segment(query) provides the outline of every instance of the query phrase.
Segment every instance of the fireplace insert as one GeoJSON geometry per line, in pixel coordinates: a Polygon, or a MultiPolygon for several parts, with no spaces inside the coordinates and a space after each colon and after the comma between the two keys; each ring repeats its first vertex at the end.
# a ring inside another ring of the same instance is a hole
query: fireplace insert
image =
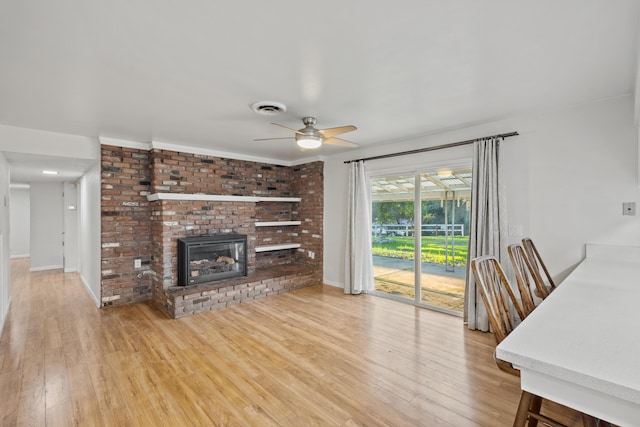
{"type": "Polygon", "coordinates": [[[238,276],[247,276],[247,253],[246,249],[247,235],[227,234],[218,235],[193,237],[178,239],[178,285],[183,286],[220,280],[238,276]]]}

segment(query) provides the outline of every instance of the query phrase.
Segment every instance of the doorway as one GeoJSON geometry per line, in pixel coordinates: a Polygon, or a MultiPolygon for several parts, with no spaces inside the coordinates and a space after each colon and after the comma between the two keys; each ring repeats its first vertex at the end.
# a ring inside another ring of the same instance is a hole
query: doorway
{"type": "Polygon", "coordinates": [[[463,310],[470,218],[471,165],[460,167],[439,167],[438,169],[371,177],[370,182],[372,205],[372,254],[373,258],[375,294],[461,316],[463,310]]]}

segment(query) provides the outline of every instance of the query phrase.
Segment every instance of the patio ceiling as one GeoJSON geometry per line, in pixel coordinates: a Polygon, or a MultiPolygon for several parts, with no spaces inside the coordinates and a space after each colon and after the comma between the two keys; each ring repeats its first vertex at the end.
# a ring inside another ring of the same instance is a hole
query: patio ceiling
{"type": "MultiPolygon", "coordinates": [[[[422,200],[457,200],[470,198],[472,173],[468,168],[463,170],[443,171],[431,173],[420,173],[420,180],[421,196],[422,200]]],[[[415,180],[413,175],[406,175],[402,176],[397,176],[371,179],[371,189],[372,201],[377,202],[383,202],[414,201],[415,180]]]]}

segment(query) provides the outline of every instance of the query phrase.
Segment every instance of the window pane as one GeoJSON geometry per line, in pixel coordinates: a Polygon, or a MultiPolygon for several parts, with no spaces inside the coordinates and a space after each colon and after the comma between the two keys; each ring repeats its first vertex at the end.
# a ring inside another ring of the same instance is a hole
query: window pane
{"type": "Polygon", "coordinates": [[[463,312],[470,215],[471,169],[441,170],[437,172],[420,174],[421,225],[421,286],[420,301],[426,304],[458,312],[463,312]]]}
{"type": "Polygon", "coordinates": [[[399,297],[413,300],[415,296],[415,274],[414,263],[415,257],[414,220],[415,180],[414,174],[372,179],[371,183],[372,195],[372,252],[373,258],[375,290],[399,297]]]}

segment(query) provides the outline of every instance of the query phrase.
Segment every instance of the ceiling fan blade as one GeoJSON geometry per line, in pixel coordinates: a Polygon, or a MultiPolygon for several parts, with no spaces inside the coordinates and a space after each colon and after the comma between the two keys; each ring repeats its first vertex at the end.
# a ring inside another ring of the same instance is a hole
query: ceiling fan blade
{"type": "Polygon", "coordinates": [[[304,135],[303,133],[299,131],[288,127],[277,123],[272,123],[270,124],[275,125],[285,129],[289,131],[297,134],[301,134],[304,135]]]}
{"type": "Polygon", "coordinates": [[[323,141],[324,144],[341,146],[350,147],[357,147],[360,146],[356,143],[342,139],[338,138],[328,138],[323,141]]]}
{"type": "Polygon", "coordinates": [[[277,140],[287,140],[296,139],[293,137],[279,137],[277,138],[266,138],[254,139],[254,141],[260,141],[277,140]]]}
{"type": "Polygon", "coordinates": [[[319,130],[317,131],[325,138],[329,138],[345,133],[357,130],[357,127],[352,125],[348,125],[350,126],[344,126],[325,129],[319,130]]]}

